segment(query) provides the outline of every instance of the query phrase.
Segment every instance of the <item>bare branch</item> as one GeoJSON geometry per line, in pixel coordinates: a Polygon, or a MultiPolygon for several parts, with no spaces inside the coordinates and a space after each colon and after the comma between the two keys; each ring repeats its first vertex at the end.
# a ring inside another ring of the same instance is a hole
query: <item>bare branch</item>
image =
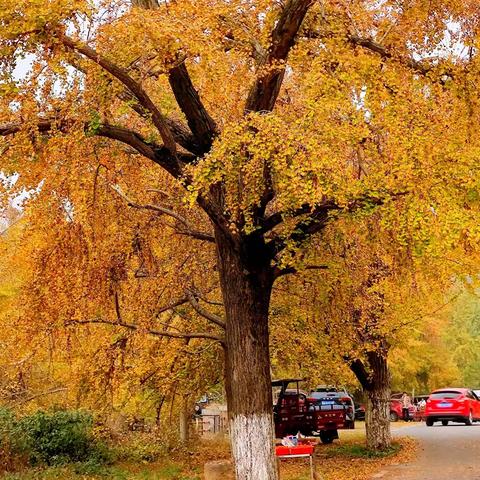
{"type": "Polygon", "coordinates": [[[188,297],[183,297],[178,300],[159,308],[155,314],[156,319],[157,318],[163,313],[169,310],[172,310],[179,306],[183,305],[184,304],[189,302],[188,297]]]}
{"type": "Polygon", "coordinates": [[[116,290],[114,293],[114,303],[117,320],[119,322],[123,321],[122,320],[120,303],[118,293],[116,290]]]}
{"type": "Polygon", "coordinates": [[[190,291],[187,291],[187,295],[190,303],[196,312],[203,317],[224,329],[226,328],[226,324],[224,320],[220,317],[202,308],[197,301],[194,294],[190,291]]]}
{"type": "Polygon", "coordinates": [[[350,34],[347,38],[351,45],[360,46],[380,55],[383,58],[387,59],[398,58],[400,61],[420,74],[425,75],[431,70],[431,66],[423,61],[417,61],[410,57],[395,57],[392,52],[382,45],[369,38],[363,38],[356,34],[350,34]]]}
{"type": "Polygon", "coordinates": [[[35,394],[33,394],[30,396],[24,399],[20,399],[19,398],[18,403],[26,403],[34,400],[40,397],[54,394],[58,393],[62,393],[68,390],[66,387],[57,387],[59,388],[54,388],[46,391],[35,394]]]}
{"type": "Polygon", "coordinates": [[[165,337],[183,339],[192,339],[194,338],[214,340],[224,344],[225,340],[221,337],[207,332],[173,332],[165,330],[144,329],[138,325],[122,322],[117,322],[95,317],[94,319],[82,320],[73,320],[66,322],[65,326],[76,325],[97,324],[101,324],[124,328],[129,330],[136,331],[140,330],[150,335],[160,337],[165,337]]]}
{"type": "Polygon", "coordinates": [[[197,230],[182,216],[169,208],[160,205],[146,204],[140,204],[132,200],[125,194],[122,191],[117,185],[109,185],[111,189],[117,193],[127,204],[129,206],[136,209],[144,209],[158,212],[159,213],[167,215],[176,219],[179,223],[183,225],[183,229],[178,231],[179,234],[189,236],[196,239],[211,242],[215,242],[214,238],[211,234],[197,230]]]}
{"type": "Polygon", "coordinates": [[[207,304],[217,306],[224,306],[223,302],[219,302],[211,300],[203,296],[197,291],[195,291],[195,297],[207,304]]]}
{"type": "Polygon", "coordinates": [[[8,231],[21,221],[23,218],[23,213],[19,214],[17,218],[16,218],[11,222],[1,231],[0,232],[0,236],[2,236],[6,235],[8,231]]]}
{"type": "Polygon", "coordinates": [[[276,267],[274,270],[274,278],[276,279],[282,276],[288,275],[289,274],[293,274],[300,273],[305,270],[327,270],[329,269],[328,265],[311,265],[304,267],[299,270],[298,269],[294,267],[290,267],[280,268],[276,267]]]}

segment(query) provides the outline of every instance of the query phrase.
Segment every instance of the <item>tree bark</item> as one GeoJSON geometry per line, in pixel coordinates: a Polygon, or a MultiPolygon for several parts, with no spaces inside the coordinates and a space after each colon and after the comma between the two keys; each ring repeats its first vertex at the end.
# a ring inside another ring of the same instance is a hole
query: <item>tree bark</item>
{"type": "Polygon", "coordinates": [[[368,353],[368,359],[371,371],[368,387],[365,388],[367,396],[366,421],[366,431],[367,447],[373,450],[385,450],[391,447],[390,412],[390,376],[387,363],[387,358],[379,352],[374,351],[368,353]]]}
{"type": "Polygon", "coordinates": [[[225,235],[221,230],[217,229],[216,234],[218,265],[226,316],[226,340],[225,373],[231,445],[237,480],[277,480],[277,474],[274,450],[274,435],[270,368],[268,315],[273,279],[273,272],[266,253],[264,240],[259,236],[235,241],[225,235]]]}
{"type": "Polygon", "coordinates": [[[181,410],[179,416],[179,431],[180,441],[185,444],[189,442],[189,424],[190,418],[187,400],[182,398],[181,410]]]}

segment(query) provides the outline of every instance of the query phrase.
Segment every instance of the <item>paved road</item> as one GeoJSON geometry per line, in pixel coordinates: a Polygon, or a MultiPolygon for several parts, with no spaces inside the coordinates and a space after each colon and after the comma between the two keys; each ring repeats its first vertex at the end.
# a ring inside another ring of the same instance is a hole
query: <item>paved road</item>
{"type": "Polygon", "coordinates": [[[373,477],[374,479],[393,480],[480,480],[480,423],[469,426],[458,424],[451,424],[445,427],[438,424],[427,428],[424,423],[410,427],[395,430],[393,435],[415,437],[419,443],[420,451],[416,460],[408,464],[391,467],[373,477]]]}

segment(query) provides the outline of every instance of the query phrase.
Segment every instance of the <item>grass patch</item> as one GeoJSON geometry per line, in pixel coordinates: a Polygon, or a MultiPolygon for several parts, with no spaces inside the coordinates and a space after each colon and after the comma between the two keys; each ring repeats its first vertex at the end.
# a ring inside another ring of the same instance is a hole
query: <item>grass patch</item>
{"type": "Polygon", "coordinates": [[[7,474],[1,477],[2,480],[111,480],[200,480],[200,477],[194,474],[184,474],[181,467],[175,464],[161,465],[150,465],[140,470],[134,471],[134,465],[114,466],[102,466],[94,467],[86,462],[60,467],[55,467],[33,468],[26,471],[12,474],[7,474]]]}
{"type": "Polygon", "coordinates": [[[365,445],[356,443],[345,443],[340,445],[336,445],[330,448],[327,454],[327,457],[336,457],[359,458],[369,459],[382,458],[387,458],[395,455],[399,453],[402,447],[399,443],[393,442],[391,447],[389,449],[380,451],[368,449],[365,445]]]}

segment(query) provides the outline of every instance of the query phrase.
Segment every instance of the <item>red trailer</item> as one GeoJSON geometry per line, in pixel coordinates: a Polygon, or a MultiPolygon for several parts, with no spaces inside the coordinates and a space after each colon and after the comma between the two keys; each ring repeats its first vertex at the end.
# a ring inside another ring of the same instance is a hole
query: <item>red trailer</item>
{"type": "Polygon", "coordinates": [[[299,432],[307,436],[319,436],[322,443],[329,443],[338,438],[338,429],[351,428],[347,419],[347,406],[333,402],[320,402],[316,399],[310,398],[307,393],[298,387],[302,379],[282,379],[271,382],[274,390],[274,411],[275,433],[277,438],[282,438],[287,435],[294,435],[299,432]],[[290,384],[294,384],[294,388],[288,388],[290,384]]]}

